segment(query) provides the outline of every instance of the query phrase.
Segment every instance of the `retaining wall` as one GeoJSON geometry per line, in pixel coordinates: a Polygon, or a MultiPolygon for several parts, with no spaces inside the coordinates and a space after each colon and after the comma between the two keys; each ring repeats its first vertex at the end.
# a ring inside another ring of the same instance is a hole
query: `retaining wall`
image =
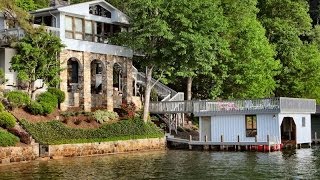
{"type": "Polygon", "coordinates": [[[166,145],[165,138],[155,138],[151,139],[139,139],[135,140],[117,141],[108,142],[92,143],[73,144],[53,145],[48,145],[48,155],[53,158],[58,157],[64,157],[85,156],[103,154],[116,153],[120,153],[133,151],[150,150],[165,149],[166,145]]]}
{"type": "Polygon", "coordinates": [[[35,143],[31,145],[27,145],[16,147],[0,147],[0,164],[4,164],[12,162],[17,162],[34,160],[38,158],[39,156],[39,144],[35,143]]]}

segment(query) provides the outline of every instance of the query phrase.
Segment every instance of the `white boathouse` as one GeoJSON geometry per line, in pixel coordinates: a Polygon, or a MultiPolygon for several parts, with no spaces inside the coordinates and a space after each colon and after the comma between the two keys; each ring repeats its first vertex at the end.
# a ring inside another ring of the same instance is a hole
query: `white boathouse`
{"type": "Polygon", "coordinates": [[[178,113],[185,112],[192,113],[199,118],[199,141],[183,141],[191,145],[200,145],[253,146],[257,146],[261,145],[273,148],[275,145],[279,150],[278,146],[289,144],[299,146],[303,144],[311,145],[311,114],[315,113],[316,109],[316,101],[312,99],[305,99],[280,97],[280,98],[245,100],[223,101],[184,101],[152,103],[150,107],[152,113],[178,113]]]}

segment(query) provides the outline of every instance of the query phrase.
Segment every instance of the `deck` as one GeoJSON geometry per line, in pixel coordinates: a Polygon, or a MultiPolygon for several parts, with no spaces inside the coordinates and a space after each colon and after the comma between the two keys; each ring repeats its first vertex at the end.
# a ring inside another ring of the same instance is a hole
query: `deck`
{"type": "Polygon", "coordinates": [[[150,113],[159,114],[192,113],[196,116],[209,116],[214,115],[237,114],[260,113],[288,113],[292,112],[307,113],[314,113],[316,110],[316,104],[315,100],[311,99],[289,98],[283,97],[278,98],[259,99],[243,100],[221,101],[205,101],[173,101],[151,102],[150,105],[150,113]]]}

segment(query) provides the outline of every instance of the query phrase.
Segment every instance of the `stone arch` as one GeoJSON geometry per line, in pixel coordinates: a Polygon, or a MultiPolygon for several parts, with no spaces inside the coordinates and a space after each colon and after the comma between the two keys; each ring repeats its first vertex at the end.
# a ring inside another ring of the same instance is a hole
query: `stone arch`
{"type": "Polygon", "coordinates": [[[105,65],[103,61],[98,59],[95,59],[91,61],[91,66],[90,64],[91,70],[91,94],[102,94],[104,89],[105,89],[106,83],[105,84],[106,74],[106,69],[105,65]]]}
{"type": "Polygon", "coordinates": [[[81,102],[80,102],[82,94],[81,89],[82,91],[83,78],[83,74],[82,65],[78,58],[74,57],[72,57],[67,60],[67,87],[68,97],[67,102],[68,100],[68,106],[75,107],[79,107],[81,102]]]}
{"type": "Polygon", "coordinates": [[[124,70],[123,68],[124,68],[122,64],[117,62],[113,64],[113,87],[119,91],[121,94],[123,91],[123,82],[122,82],[124,70]]]}

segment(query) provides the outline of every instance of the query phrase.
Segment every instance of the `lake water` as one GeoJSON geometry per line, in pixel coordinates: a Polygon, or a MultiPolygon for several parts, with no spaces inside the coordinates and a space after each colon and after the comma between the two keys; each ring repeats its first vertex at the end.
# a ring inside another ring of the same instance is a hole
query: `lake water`
{"type": "Polygon", "coordinates": [[[320,147],[314,147],[311,149],[301,149],[289,151],[265,153],[257,152],[221,152],[189,151],[173,150],[149,152],[144,152],[114,155],[88,157],[68,158],[59,160],[41,161],[36,161],[25,163],[0,166],[0,179],[75,179],[79,180],[86,179],[181,179],[320,179],[320,147]]]}

